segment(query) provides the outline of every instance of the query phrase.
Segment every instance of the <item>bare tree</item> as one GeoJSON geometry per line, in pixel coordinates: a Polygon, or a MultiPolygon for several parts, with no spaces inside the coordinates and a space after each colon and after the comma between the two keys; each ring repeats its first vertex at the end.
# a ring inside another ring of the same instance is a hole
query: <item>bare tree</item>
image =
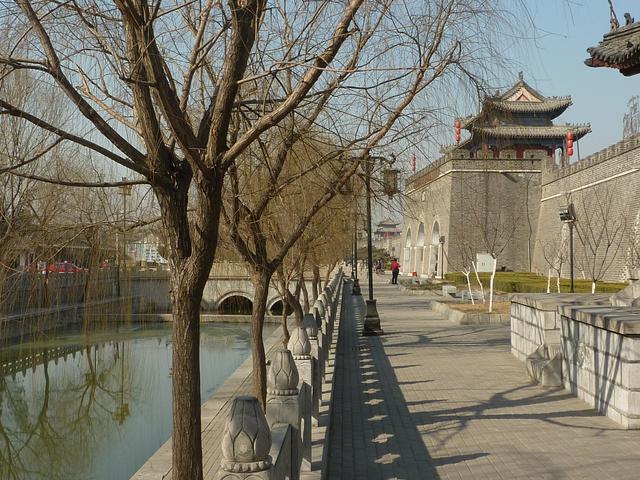
{"type": "Polygon", "coordinates": [[[579,245],[577,256],[592,284],[592,293],[595,293],[597,282],[602,280],[608,273],[623,246],[628,227],[627,222],[627,214],[628,208],[624,194],[620,195],[616,183],[611,183],[597,185],[589,189],[580,191],[572,195],[570,200],[574,202],[576,214],[575,230],[579,245]]]}
{"type": "MultiPolygon", "coordinates": [[[[268,8],[265,0],[229,0],[228,4],[205,0],[165,6],[160,0],[56,2],[18,0],[2,3],[6,37],[13,40],[0,53],[5,81],[16,81],[16,72],[30,71],[39,85],[53,84],[70,106],[71,117],[47,121],[34,110],[15,103],[10,96],[0,95],[0,114],[18,118],[54,135],[50,143],[72,143],[137,174],[148,182],[158,202],[169,249],[174,323],[173,386],[173,476],[193,480],[202,479],[199,371],[199,310],[203,290],[218,246],[223,187],[228,172],[235,199],[244,191],[239,188],[241,175],[247,173],[254,147],[275,137],[270,133],[286,119],[289,126],[279,130],[284,146],[270,153],[275,178],[269,184],[278,185],[277,163],[304,128],[291,129],[299,120],[351,135],[351,140],[339,146],[344,151],[355,148],[361,159],[388,134],[401,135],[403,122],[397,122],[411,101],[450,66],[465,79],[494,55],[492,37],[503,30],[503,9],[480,0],[451,0],[422,3],[351,0],[346,3],[325,0],[299,6],[280,1],[268,8]],[[335,115],[321,116],[331,98],[335,115]],[[365,118],[366,122],[338,123],[339,116],[352,120],[365,118]]],[[[296,242],[312,217],[334,193],[330,188],[294,229],[275,256],[263,255],[261,243],[254,245],[256,283],[264,286],[288,249],[296,242]]],[[[256,387],[264,384],[264,351],[255,352],[256,387]]],[[[84,182],[85,187],[101,187],[119,182],[84,182]]],[[[254,340],[261,337],[261,322],[253,322],[254,340]]],[[[344,179],[358,166],[355,160],[338,178],[344,179]]],[[[239,203],[229,215],[248,214],[239,203]]],[[[260,211],[259,205],[249,210],[248,216],[260,211]]]]}
{"type": "Polygon", "coordinates": [[[568,254],[568,226],[563,224],[560,237],[554,237],[545,242],[540,244],[542,255],[549,267],[547,293],[550,293],[551,270],[555,272],[556,280],[556,289],[559,294],[561,290],[560,280],[563,272],[563,267],[567,260],[568,254]]]}

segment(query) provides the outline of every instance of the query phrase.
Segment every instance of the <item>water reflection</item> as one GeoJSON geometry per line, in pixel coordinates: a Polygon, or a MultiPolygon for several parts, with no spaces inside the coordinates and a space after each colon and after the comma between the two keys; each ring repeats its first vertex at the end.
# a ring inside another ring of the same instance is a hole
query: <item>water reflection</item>
{"type": "MultiPolygon", "coordinates": [[[[146,327],[130,327],[113,331],[60,335],[56,338],[0,348],[0,479],[31,480],[47,479],[56,480],[95,480],[128,479],[171,434],[171,333],[169,324],[146,327]]],[[[249,354],[249,325],[203,325],[201,339],[202,399],[206,400],[249,354]]]]}

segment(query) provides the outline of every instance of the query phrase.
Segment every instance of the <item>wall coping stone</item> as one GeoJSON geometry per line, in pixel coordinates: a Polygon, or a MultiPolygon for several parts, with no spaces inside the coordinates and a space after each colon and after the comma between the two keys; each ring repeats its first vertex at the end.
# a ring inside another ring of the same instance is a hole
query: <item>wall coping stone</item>
{"type": "Polygon", "coordinates": [[[574,320],[578,322],[588,324],[595,327],[623,335],[640,335],[640,307],[608,306],[604,305],[600,306],[562,305],[557,308],[563,316],[574,320]]]}
{"type": "Polygon", "coordinates": [[[530,293],[528,294],[513,294],[510,298],[511,302],[527,306],[544,311],[557,311],[560,306],[567,305],[578,305],[582,306],[595,305],[605,305],[610,306],[609,299],[609,295],[605,294],[585,294],[557,293],[530,293]]]}

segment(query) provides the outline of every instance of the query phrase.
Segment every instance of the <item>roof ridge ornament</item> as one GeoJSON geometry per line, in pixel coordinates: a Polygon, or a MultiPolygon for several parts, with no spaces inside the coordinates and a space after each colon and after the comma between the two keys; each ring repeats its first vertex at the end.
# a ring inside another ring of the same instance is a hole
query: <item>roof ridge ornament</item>
{"type": "Polygon", "coordinates": [[[524,80],[523,71],[519,71],[518,76],[518,78],[520,82],[524,82],[524,80]]]}

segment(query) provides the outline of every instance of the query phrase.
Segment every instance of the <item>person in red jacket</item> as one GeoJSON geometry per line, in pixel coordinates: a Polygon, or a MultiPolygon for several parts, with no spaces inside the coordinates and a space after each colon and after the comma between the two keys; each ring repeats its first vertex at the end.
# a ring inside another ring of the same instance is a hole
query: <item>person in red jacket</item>
{"type": "Polygon", "coordinates": [[[392,284],[397,285],[397,282],[400,269],[400,265],[397,260],[397,258],[394,258],[391,264],[392,276],[392,284]]]}

